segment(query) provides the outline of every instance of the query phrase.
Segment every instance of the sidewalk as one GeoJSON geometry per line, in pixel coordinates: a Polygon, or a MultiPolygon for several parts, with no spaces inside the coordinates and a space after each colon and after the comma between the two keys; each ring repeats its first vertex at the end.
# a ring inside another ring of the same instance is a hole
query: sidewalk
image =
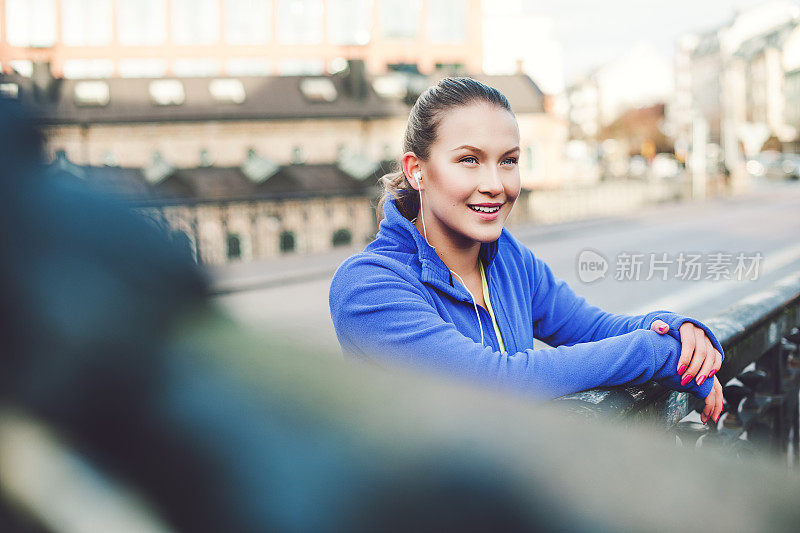
{"type": "Polygon", "coordinates": [[[278,285],[297,283],[332,276],[338,266],[348,257],[359,251],[364,247],[342,247],[326,252],[307,254],[291,254],[266,260],[249,262],[237,262],[220,265],[212,265],[205,267],[211,281],[211,293],[215,295],[227,294],[240,291],[272,287],[278,285]]]}

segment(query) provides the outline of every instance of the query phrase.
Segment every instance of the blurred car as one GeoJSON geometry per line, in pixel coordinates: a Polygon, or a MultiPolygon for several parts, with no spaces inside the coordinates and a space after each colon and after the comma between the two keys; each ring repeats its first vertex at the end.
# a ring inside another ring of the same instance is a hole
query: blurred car
{"type": "Polygon", "coordinates": [[[650,174],[652,178],[657,180],[666,179],[675,179],[680,177],[682,169],[680,164],[673,154],[667,153],[660,153],[655,155],[651,164],[650,174]]]}
{"type": "Polygon", "coordinates": [[[628,177],[635,179],[641,179],[645,178],[648,171],[648,165],[647,160],[643,157],[639,155],[636,155],[631,157],[628,163],[628,177]]]}
{"type": "Polygon", "coordinates": [[[766,177],[772,179],[787,179],[796,180],[800,179],[800,154],[788,153],[783,153],[775,151],[763,151],[755,158],[746,162],[746,170],[751,176],[762,177],[766,177]]]}

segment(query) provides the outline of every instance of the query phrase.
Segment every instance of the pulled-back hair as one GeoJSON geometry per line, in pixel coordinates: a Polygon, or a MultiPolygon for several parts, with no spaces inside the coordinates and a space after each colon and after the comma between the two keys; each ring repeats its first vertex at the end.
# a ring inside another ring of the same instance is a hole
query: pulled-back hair
{"type": "MultiPolygon", "coordinates": [[[[470,78],[462,77],[447,77],[430,87],[418,97],[410,112],[404,137],[403,152],[412,152],[422,161],[428,161],[431,146],[436,140],[438,126],[448,110],[478,102],[488,103],[513,113],[506,97],[496,89],[470,78]]],[[[378,221],[383,217],[383,204],[390,198],[395,198],[399,210],[404,217],[411,219],[416,216],[419,210],[419,201],[415,191],[406,178],[399,162],[397,170],[383,176],[380,180],[383,186],[384,192],[377,206],[378,221]]]]}

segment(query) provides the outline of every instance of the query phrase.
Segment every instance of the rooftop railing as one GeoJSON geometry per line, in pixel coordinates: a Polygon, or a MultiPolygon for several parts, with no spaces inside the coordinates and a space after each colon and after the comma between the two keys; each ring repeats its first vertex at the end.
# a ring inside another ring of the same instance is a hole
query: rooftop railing
{"type": "Polygon", "coordinates": [[[559,398],[572,412],[589,417],[609,416],[631,422],[656,421],[669,431],[674,431],[685,446],[717,446],[730,449],[737,455],[759,453],[770,451],[782,454],[794,465],[800,461],[798,410],[798,390],[800,386],[800,328],[800,272],[783,279],[768,290],[754,294],[728,308],[704,322],[714,331],[725,352],[725,360],[717,376],[724,386],[725,414],[717,424],[683,420],[696,408],[702,408],[702,402],[690,394],[669,390],[655,383],[640,387],[626,387],[592,390],[559,398]]]}

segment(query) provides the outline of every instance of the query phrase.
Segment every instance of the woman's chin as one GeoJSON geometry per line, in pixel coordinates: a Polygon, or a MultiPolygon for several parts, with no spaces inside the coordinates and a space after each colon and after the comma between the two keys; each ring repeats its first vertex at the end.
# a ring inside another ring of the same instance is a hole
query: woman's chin
{"type": "Polygon", "coordinates": [[[476,240],[482,243],[490,243],[496,241],[500,236],[502,232],[503,226],[498,224],[497,228],[484,228],[480,231],[475,232],[474,236],[476,240]]]}

